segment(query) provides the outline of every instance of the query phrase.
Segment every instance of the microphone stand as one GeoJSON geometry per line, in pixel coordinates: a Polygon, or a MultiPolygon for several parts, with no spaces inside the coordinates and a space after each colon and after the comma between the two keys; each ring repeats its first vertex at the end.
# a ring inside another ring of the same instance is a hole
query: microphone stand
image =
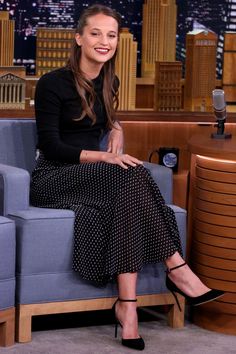
{"type": "Polygon", "coordinates": [[[211,138],[216,139],[230,139],[232,136],[232,134],[228,133],[224,133],[225,124],[224,126],[224,124],[226,120],[226,112],[224,108],[223,110],[219,110],[215,111],[216,121],[217,119],[217,125],[214,126],[217,127],[217,132],[211,134],[211,138]],[[222,114],[223,112],[223,116],[222,118],[222,114]]]}
{"type": "Polygon", "coordinates": [[[224,127],[225,119],[221,119],[223,120],[217,120],[217,125],[215,125],[217,128],[217,132],[211,134],[211,138],[216,139],[230,139],[232,136],[232,134],[228,133],[224,133],[224,127]]]}

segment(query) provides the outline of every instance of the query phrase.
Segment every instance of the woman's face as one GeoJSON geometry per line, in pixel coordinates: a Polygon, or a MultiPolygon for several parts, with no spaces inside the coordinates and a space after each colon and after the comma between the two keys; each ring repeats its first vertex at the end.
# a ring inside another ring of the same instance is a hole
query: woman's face
{"type": "Polygon", "coordinates": [[[84,28],[82,34],[76,34],[76,40],[77,44],[81,47],[81,60],[80,64],[82,69],[91,67],[95,65],[101,67],[102,67],[105,62],[112,58],[116,50],[118,41],[118,24],[116,20],[112,17],[101,14],[96,15],[92,16],[87,19],[87,24],[84,28]]]}

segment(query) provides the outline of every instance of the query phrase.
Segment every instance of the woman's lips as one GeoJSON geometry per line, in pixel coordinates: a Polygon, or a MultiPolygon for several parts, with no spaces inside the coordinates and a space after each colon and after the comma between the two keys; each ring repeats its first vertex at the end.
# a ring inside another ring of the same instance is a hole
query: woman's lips
{"type": "Polygon", "coordinates": [[[105,48],[95,48],[95,51],[99,53],[100,54],[107,54],[109,51],[109,49],[105,48]]]}

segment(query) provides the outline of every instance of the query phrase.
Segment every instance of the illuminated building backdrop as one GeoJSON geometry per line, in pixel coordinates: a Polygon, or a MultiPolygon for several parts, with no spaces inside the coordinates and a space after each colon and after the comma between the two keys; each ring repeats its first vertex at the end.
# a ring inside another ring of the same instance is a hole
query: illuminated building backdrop
{"type": "MultiPolygon", "coordinates": [[[[84,8],[96,2],[97,1],[63,0],[59,1],[55,0],[14,0],[10,1],[0,0],[0,10],[8,10],[10,13],[10,17],[16,21],[15,32],[15,64],[20,65],[24,64],[27,68],[27,74],[35,74],[36,30],[37,26],[44,27],[55,27],[74,28],[79,15],[84,8]]],[[[184,61],[185,55],[185,37],[187,32],[199,28],[205,28],[213,31],[217,33],[219,37],[217,60],[217,74],[221,77],[222,67],[223,32],[227,30],[236,31],[236,0],[176,0],[178,7],[177,41],[176,56],[177,60],[184,61]]],[[[143,0],[124,0],[120,1],[114,0],[102,0],[98,2],[112,7],[119,11],[122,16],[124,27],[129,27],[134,37],[138,42],[138,76],[140,71],[142,23],[142,10],[143,0]]]]}

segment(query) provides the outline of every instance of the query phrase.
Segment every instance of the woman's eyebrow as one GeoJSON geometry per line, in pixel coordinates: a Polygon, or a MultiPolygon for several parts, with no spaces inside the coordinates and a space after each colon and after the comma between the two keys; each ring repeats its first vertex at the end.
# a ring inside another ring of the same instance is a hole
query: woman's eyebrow
{"type": "MultiPolygon", "coordinates": [[[[95,28],[91,28],[91,30],[101,31],[101,29],[94,27],[95,28]]],[[[111,30],[107,32],[112,33],[118,34],[117,33],[117,32],[113,30],[111,30]]]]}

